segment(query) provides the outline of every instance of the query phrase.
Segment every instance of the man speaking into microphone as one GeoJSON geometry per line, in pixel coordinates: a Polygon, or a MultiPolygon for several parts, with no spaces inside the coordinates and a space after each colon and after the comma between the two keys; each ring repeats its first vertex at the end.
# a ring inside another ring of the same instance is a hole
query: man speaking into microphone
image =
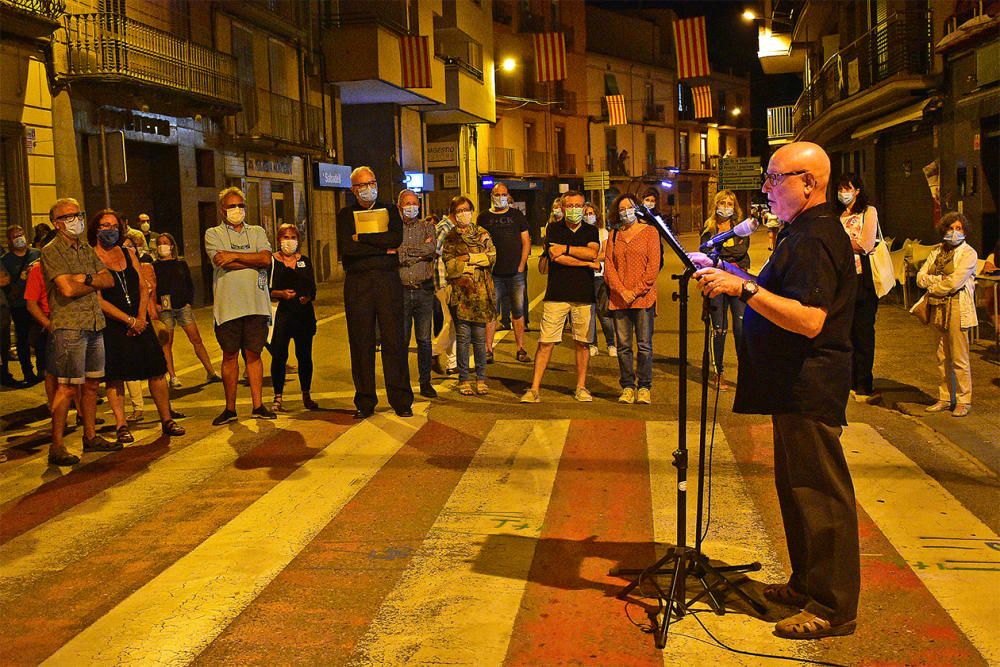
{"type": "Polygon", "coordinates": [[[690,256],[701,269],[694,273],[705,296],[734,295],[746,303],[734,412],[771,415],[774,435],[775,480],[792,570],[788,583],[766,585],[764,594],[770,601],[800,608],[800,612],[776,623],[775,635],[792,639],[810,639],[854,633],[860,585],[859,543],[854,489],[840,441],[850,387],[851,359],[850,333],[856,282],[851,242],[825,202],[831,162],[822,147],[805,141],[783,145],[771,158],[762,187],[776,216],[786,222],[770,259],[756,278],[728,262],[717,263],[701,252],[690,256]]]}

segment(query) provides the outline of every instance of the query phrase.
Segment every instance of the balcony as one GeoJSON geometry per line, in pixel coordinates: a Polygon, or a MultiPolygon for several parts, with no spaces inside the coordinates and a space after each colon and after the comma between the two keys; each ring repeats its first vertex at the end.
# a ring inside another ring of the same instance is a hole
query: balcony
{"type": "Polygon", "coordinates": [[[500,2],[494,1],[492,8],[493,21],[504,25],[511,26],[513,22],[513,16],[510,7],[506,6],[500,2]]]}
{"type": "Polygon", "coordinates": [[[564,115],[577,115],[577,92],[564,90],[560,93],[556,93],[559,99],[552,100],[551,108],[553,112],[564,115]]]}
{"type": "Polygon", "coordinates": [[[520,18],[519,25],[519,32],[524,33],[544,33],[546,30],[546,24],[544,16],[530,13],[523,13],[520,18]]]}
{"type": "Polygon", "coordinates": [[[233,113],[240,109],[235,71],[235,60],[229,55],[204,47],[118,14],[110,13],[64,15],[60,53],[54,57],[57,84],[72,84],[73,88],[99,104],[148,106],[155,111],[178,116],[210,115],[217,116],[233,113]]]}
{"type": "Polygon", "coordinates": [[[0,25],[5,36],[11,35],[30,40],[34,40],[50,36],[60,26],[59,19],[65,10],[65,0],[0,0],[0,25]]]}
{"type": "Polygon", "coordinates": [[[235,135],[239,138],[248,139],[254,142],[265,140],[321,149],[325,147],[325,129],[322,109],[266,90],[243,85],[240,89],[240,99],[244,109],[235,115],[235,135]]]}
{"type": "Polygon", "coordinates": [[[563,175],[577,175],[577,170],[576,155],[566,153],[558,156],[558,174],[563,175]]]}
{"type": "Polygon", "coordinates": [[[496,123],[496,107],[495,100],[484,81],[484,74],[482,70],[459,58],[447,56],[435,56],[436,60],[444,64],[445,90],[445,103],[436,105],[424,112],[424,117],[428,125],[483,123],[496,123]]]}
{"type": "Polygon", "coordinates": [[[489,147],[487,151],[488,161],[488,172],[496,174],[514,174],[516,170],[515,165],[515,153],[513,149],[500,147],[489,147]]]}
{"type": "Polygon", "coordinates": [[[886,114],[913,101],[914,95],[924,94],[932,85],[931,30],[930,15],[927,11],[908,10],[893,15],[831,57],[806,87],[793,108],[793,127],[796,137],[816,141],[828,141],[870,118],[886,114]]]}
{"type": "Polygon", "coordinates": [[[770,145],[776,145],[786,143],[791,140],[794,136],[793,105],[785,105],[776,107],[769,107],[767,110],[767,136],[770,145]]]}
{"type": "Polygon", "coordinates": [[[683,171],[706,171],[712,168],[712,162],[708,156],[700,153],[692,154],[680,153],[680,164],[677,166],[683,171]]]}
{"type": "Polygon", "coordinates": [[[525,167],[524,172],[527,174],[550,174],[549,159],[549,154],[541,151],[525,151],[524,158],[525,167]]]}
{"type": "Polygon", "coordinates": [[[659,105],[650,105],[646,104],[643,109],[643,120],[646,122],[665,123],[665,106],[661,104],[659,105]]]}

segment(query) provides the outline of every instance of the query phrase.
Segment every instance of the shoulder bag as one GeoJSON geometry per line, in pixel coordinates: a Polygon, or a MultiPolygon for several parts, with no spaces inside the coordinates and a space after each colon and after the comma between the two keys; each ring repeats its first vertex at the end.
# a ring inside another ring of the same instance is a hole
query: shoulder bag
{"type": "Polygon", "coordinates": [[[883,237],[880,224],[877,223],[877,244],[869,256],[872,271],[874,286],[877,296],[881,298],[889,293],[895,286],[896,282],[889,248],[883,237]]]}

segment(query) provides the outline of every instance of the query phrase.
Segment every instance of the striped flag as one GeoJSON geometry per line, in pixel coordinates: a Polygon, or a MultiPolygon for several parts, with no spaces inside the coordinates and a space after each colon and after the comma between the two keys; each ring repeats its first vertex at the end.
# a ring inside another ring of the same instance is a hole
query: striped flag
{"type": "Polygon", "coordinates": [[[705,17],[694,17],[696,18],[682,19],[674,22],[673,29],[678,70],[678,79],[682,80],[710,75],[710,69],[707,48],[705,17]]]}
{"type": "Polygon", "coordinates": [[[706,118],[713,116],[712,97],[712,91],[708,84],[703,86],[692,87],[693,101],[694,99],[695,119],[706,118]]]}
{"type": "Polygon", "coordinates": [[[567,74],[565,40],[563,33],[539,33],[533,35],[536,72],[536,80],[539,82],[556,81],[565,79],[567,74]]]}
{"type": "Polygon", "coordinates": [[[428,88],[432,86],[428,37],[419,35],[404,35],[400,41],[402,77],[402,87],[407,88],[428,88]]]}
{"type": "Polygon", "coordinates": [[[608,110],[608,122],[609,126],[626,125],[627,121],[626,108],[623,94],[617,95],[609,95],[605,97],[608,110]]]}

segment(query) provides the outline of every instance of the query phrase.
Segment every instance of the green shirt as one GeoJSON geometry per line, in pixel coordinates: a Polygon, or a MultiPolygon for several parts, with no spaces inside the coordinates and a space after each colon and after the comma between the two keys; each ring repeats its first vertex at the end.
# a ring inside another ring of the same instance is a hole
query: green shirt
{"type": "Polygon", "coordinates": [[[94,275],[107,268],[90,245],[82,242],[72,243],[61,233],[41,250],[42,267],[45,275],[49,303],[51,310],[51,324],[53,329],[65,329],[89,331],[99,331],[105,328],[105,318],[100,306],[96,290],[80,296],[70,297],[63,296],[56,285],[55,278],[61,275],[88,274],[94,275]]]}

